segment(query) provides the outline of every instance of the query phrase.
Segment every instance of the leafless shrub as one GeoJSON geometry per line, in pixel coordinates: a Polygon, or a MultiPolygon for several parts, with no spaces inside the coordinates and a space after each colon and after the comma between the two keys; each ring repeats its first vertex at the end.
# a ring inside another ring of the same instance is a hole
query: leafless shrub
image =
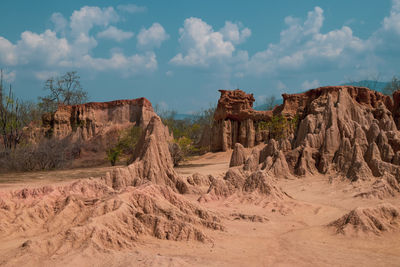
{"type": "Polygon", "coordinates": [[[264,103],[265,103],[266,110],[271,110],[275,107],[276,103],[276,97],[272,95],[270,96],[265,97],[264,103]]]}
{"type": "Polygon", "coordinates": [[[72,160],[79,157],[81,144],[79,142],[72,142],[67,138],[61,140],[55,139],[43,139],[37,144],[31,144],[19,145],[16,149],[10,150],[3,150],[0,154],[0,171],[31,171],[40,170],[61,169],[69,166],[72,160]]]}
{"type": "Polygon", "coordinates": [[[173,142],[174,143],[169,143],[169,151],[171,155],[173,162],[174,166],[178,166],[180,162],[182,162],[184,159],[184,154],[180,147],[177,143],[173,142]]]}

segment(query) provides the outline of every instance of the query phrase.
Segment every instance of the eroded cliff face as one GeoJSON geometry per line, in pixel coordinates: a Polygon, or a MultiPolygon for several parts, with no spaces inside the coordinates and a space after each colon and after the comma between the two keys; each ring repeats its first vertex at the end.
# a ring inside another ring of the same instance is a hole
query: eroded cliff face
{"type": "MultiPolygon", "coordinates": [[[[353,181],[362,180],[367,180],[373,177],[383,177],[369,194],[381,194],[373,190],[382,190],[392,195],[393,191],[400,191],[399,183],[400,177],[400,151],[399,112],[400,92],[395,92],[392,98],[364,87],[342,86],[324,87],[311,90],[301,94],[283,95],[284,103],[269,112],[258,112],[250,109],[244,112],[228,108],[225,113],[216,111],[216,124],[224,124],[226,129],[213,134],[218,134],[223,141],[221,145],[213,147],[223,150],[231,147],[234,142],[238,142],[245,146],[250,147],[254,145],[253,140],[257,140],[254,125],[261,119],[266,121],[270,120],[271,116],[298,117],[298,123],[291,133],[281,138],[271,138],[263,140],[266,145],[254,149],[250,156],[234,165],[244,164],[243,168],[251,171],[264,170],[274,176],[288,176],[292,175],[301,176],[321,173],[334,175],[339,174],[353,181]],[[237,131],[232,133],[232,127],[236,124],[240,125],[237,131]],[[241,114],[241,116],[232,115],[230,114],[241,114]]],[[[233,91],[229,93],[222,91],[223,96],[243,96],[242,92],[233,91]]],[[[240,146],[235,146],[236,158],[240,158],[240,146]]],[[[230,105],[224,105],[222,101],[217,108],[221,109],[230,105]]]]}
{"type": "Polygon", "coordinates": [[[105,163],[106,159],[105,151],[116,145],[121,135],[133,126],[138,126],[145,130],[151,118],[158,115],[153,110],[151,103],[145,98],[140,98],[129,100],[119,100],[107,102],[93,102],[79,105],[59,106],[58,110],[54,113],[47,113],[42,118],[42,122],[40,125],[32,124],[25,129],[26,138],[32,143],[40,143],[44,138],[61,140],[75,148],[79,148],[79,155],[74,162],[78,166],[92,166],[105,163]]]}
{"type": "Polygon", "coordinates": [[[124,128],[135,125],[145,128],[150,120],[155,114],[151,104],[145,97],[131,100],[119,100],[107,102],[94,102],[78,105],[64,106],[60,106],[54,114],[48,114],[43,117],[43,127],[46,135],[50,137],[63,138],[73,134],[85,140],[90,139],[98,135],[104,134],[112,128],[124,128]]]}
{"type": "Polygon", "coordinates": [[[320,109],[326,102],[327,96],[337,99],[341,92],[346,92],[348,97],[358,105],[362,106],[365,109],[378,109],[382,104],[390,113],[395,125],[400,125],[400,92],[396,92],[392,98],[364,87],[344,86],[330,86],[310,90],[304,93],[296,94],[283,94],[283,104],[275,107],[273,110],[265,111],[258,111],[253,109],[253,105],[254,99],[253,94],[247,94],[239,89],[235,90],[219,90],[221,94],[216,111],[214,115],[214,123],[212,128],[211,147],[213,151],[224,151],[234,148],[235,143],[240,143],[245,147],[252,147],[263,142],[267,142],[270,138],[267,132],[259,127],[260,122],[269,122],[273,116],[282,116],[289,119],[296,117],[301,120],[307,116],[318,105],[320,109]]]}

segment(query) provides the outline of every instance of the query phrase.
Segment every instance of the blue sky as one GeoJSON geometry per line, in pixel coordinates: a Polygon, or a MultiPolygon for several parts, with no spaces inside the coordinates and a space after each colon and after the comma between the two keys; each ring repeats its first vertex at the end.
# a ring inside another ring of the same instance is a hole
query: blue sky
{"type": "Polygon", "coordinates": [[[284,0],[280,1],[196,0],[154,1],[66,1],[52,0],[30,1],[2,0],[1,6],[3,11],[0,17],[0,67],[5,69],[7,81],[13,84],[17,96],[32,100],[45,93],[42,89],[45,79],[73,70],[79,71],[82,85],[89,93],[91,101],[106,101],[115,99],[144,97],[166,109],[173,109],[183,113],[196,111],[215,103],[219,96],[218,89],[229,89],[240,88],[253,94],[260,104],[264,96],[296,92],[325,85],[341,84],[349,81],[376,78],[385,81],[400,73],[400,0],[369,1],[365,0],[307,1],[284,0]]]}

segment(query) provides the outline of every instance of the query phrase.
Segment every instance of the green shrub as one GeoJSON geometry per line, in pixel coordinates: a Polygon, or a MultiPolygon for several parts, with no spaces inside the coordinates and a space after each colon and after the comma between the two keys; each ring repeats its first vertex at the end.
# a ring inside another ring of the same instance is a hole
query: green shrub
{"type": "Polygon", "coordinates": [[[113,167],[122,155],[128,158],[127,163],[128,165],[131,161],[133,153],[142,133],[141,127],[136,126],[132,126],[132,127],[120,133],[117,143],[111,147],[106,151],[107,155],[107,161],[108,159],[113,167]]]}
{"type": "Polygon", "coordinates": [[[121,149],[122,153],[126,155],[130,155],[133,154],[135,148],[141,136],[142,132],[142,128],[137,126],[134,126],[123,132],[119,139],[117,146],[121,149]]]}
{"type": "Polygon", "coordinates": [[[286,137],[296,129],[298,122],[298,115],[295,115],[293,118],[289,118],[289,119],[282,115],[275,115],[277,116],[272,116],[272,118],[268,121],[262,121],[258,122],[258,129],[263,131],[267,131],[269,135],[269,139],[273,138],[274,139],[278,139],[278,140],[286,137]]]}
{"type": "Polygon", "coordinates": [[[107,158],[110,162],[112,166],[116,166],[115,165],[118,160],[121,153],[121,150],[117,147],[113,147],[115,148],[111,148],[106,151],[107,155],[107,158]]]}

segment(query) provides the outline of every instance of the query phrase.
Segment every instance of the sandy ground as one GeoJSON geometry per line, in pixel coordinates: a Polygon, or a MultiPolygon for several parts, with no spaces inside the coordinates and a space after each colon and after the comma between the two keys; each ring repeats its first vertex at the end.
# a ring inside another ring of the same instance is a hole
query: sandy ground
{"type": "Polygon", "coordinates": [[[216,176],[224,174],[229,167],[230,158],[233,151],[229,151],[227,152],[207,153],[201,156],[197,156],[185,162],[176,168],[177,172],[184,177],[189,176],[197,172],[206,175],[210,174],[216,176]]]}
{"type": "Polygon", "coordinates": [[[61,170],[47,171],[22,172],[6,173],[0,173],[0,189],[5,189],[27,187],[34,187],[48,184],[61,183],[70,181],[78,179],[94,177],[99,177],[104,175],[113,168],[117,168],[122,166],[117,166],[113,167],[109,166],[103,166],[105,167],[85,168],[78,168],[61,170]]]}
{"type": "MultiPolygon", "coordinates": [[[[381,203],[390,203],[400,208],[400,200],[396,198],[387,198],[383,200],[354,198],[356,189],[347,182],[339,181],[329,182],[328,177],[318,176],[301,179],[279,180],[279,186],[292,198],[282,202],[264,203],[260,205],[253,203],[246,204],[229,201],[218,201],[201,204],[223,217],[222,224],[226,226],[226,231],[203,230],[214,241],[203,243],[194,241],[186,242],[167,241],[149,237],[142,237],[134,249],[103,253],[88,250],[64,256],[53,256],[41,260],[40,264],[28,261],[25,265],[56,266],[400,266],[400,232],[395,232],[378,235],[372,234],[353,236],[336,234],[327,224],[354,208],[372,206],[381,203]],[[256,216],[261,219],[255,222],[239,218],[237,214],[256,216]]],[[[85,169],[46,173],[32,173],[28,175],[0,176],[0,189],[25,185],[26,178],[31,186],[42,183],[57,182],[84,177],[99,176],[109,168],[101,169],[85,169]]],[[[193,159],[176,170],[183,176],[188,176],[193,173],[211,174],[217,176],[227,171],[231,152],[211,153],[193,159]]],[[[0,241],[0,258],[22,242],[26,237],[16,239],[8,238],[0,241]]],[[[189,200],[196,201],[197,195],[186,195],[189,200]]],[[[7,266],[21,266],[20,263],[6,262],[7,266]]]]}

